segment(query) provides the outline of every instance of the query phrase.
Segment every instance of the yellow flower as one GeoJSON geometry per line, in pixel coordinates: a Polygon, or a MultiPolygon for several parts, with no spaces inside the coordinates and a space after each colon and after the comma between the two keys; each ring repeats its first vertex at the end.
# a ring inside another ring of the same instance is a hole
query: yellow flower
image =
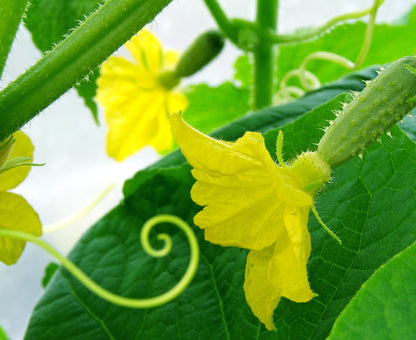
{"type": "Polygon", "coordinates": [[[313,195],[319,187],[329,180],[330,168],[315,151],[304,153],[289,165],[284,164],[281,154],[282,136],[278,138],[278,156],[281,166],[273,162],[266,148],[261,134],[254,132],[248,132],[234,143],[216,140],[203,134],[186,124],[179,114],[172,114],[171,121],[173,134],[184,155],[193,168],[192,173],[197,181],[191,189],[191,199],[205,208],[194,217],[195,224],[205,230],[205,238],[210,242],[224,246],[233,246],[250,249],[247,259],[244,289],[247,301],[253,312],[269,330],[275,329],[273,322],[273,312],[282,296],[296,302],[308,302],[314,295],[309,285],[306,265],[310,255],[311,247],[310,235],[307,229],[308,212],[313,205],[313,195]]]}
{"type": "Polygon", "coordinates": [[[182,93],[173,91],[173,87],[178,84],[179,79],[175,78],[172,71],[169,76],[165,77],[178,61],[178,52],[170,50],[163,50],[158,40],[148,30],[142,30],[129,41],[125,45],[135,61],[133,63],[119,56],[111,56],[101,67],[101,75],[97,81],[98,87],[96,99],[103,106],[106,121],[109,129],[107,135],[107,153],[120,162],[146,145],[150,145],[160,152],[169,150],[174,145],[169,122],[170,113],[186,110],[187,100],[182,93]]]}
{"type": "MultiPolygon", "coordinates": [[[[29,138],[23,133],[19,131],[14,134],[13,138],[10,138],[0,143],[0,228],[22,231],[38,236],[42,234],[40,221],[38,215],[22,196],[6,191],[14,188],[18,185],[25,179],[29,172],[34,148],[29,138]]],[[[20,240],[5,238],[0,238],[0,260],[8,265],[16,263],[22,253],[25,246],[25,242],[20,240]]]]}

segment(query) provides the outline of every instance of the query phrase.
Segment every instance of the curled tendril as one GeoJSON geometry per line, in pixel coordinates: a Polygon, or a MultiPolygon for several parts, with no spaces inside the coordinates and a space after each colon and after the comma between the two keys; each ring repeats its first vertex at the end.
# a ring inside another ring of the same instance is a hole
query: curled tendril
{"type": "Polygon", "coordinates": [[[155,257],[165,256],[170,251],[172,244],[170,237],[166,234],[161,234],[158,238],[165,242],[165,247],[160,250],[155,250],[150,246],[148,237],[151,229],[157,224],[162,223],[170,223],[179,227],[185,234],[189,242],[191,253],[191,258],[185,274],[179,282],[171,289],[165,293],[155,297],[140,299],[127,298],[113,293],[103,288],[91,279],[72,262],[43,240],[31,234],[19,231],[0,228],[0,237],[14,238],[35,243],[55,257],[61,264],[66,269],[88,289],[100,297],[107,301],[120,306],[132,308],[150,308],[159,306],[168,303],[182,293],[192,280],[197,269],[199,258],[199,249],[197,240],[190,226],[180,218],[170,215],[158,215],[148,220],[143,227],[141,233],[141,239],[143,247],[148,254],[155,257]]]}
{"type": "Polygon", "coordinates": [[[76,213],[64,218],[61,220],[51,224],[43,226],[43,233],[49,233],[57,231],[63,229],[76,222],[82,218],[86,215],[100,203],[113,189],[117,186],[116,183],[111,183],[90,203],[80,211],[76,213]]]}
{"type": "Polygon", "coordinates": [[[307,64],[313,60],[323,60],[335,63],[350,70],[356,69],[362,65],[368,53],[374,32],[375,20],[378,9],[385,0],[374,0],[372,7],[362,12],[353,13],[343,16],[343,21],[358,13],[363,14],[369,14],[369,20],[366,29],[364,40],[360,51],[355,61],[354,62],[340,55],[331,52],[323,51],[317,51],[307,56],[300,65],[299,69],[295,69],[288,72],[283,78],[278,92],[275,97],[275,101],[278,103],[287,102],[302,96],[305,92],[315,89],[321,86],[319,79],[314,74],[307,70],[307,64]],[[288,85],[289,79],[296,77],[299,79],[302,87],[288,85]]]}

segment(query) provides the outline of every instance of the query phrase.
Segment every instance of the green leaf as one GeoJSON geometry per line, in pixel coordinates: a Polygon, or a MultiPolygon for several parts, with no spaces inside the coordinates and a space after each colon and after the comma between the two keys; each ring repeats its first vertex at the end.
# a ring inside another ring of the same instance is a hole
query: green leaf
{"type": "Polygon", "coordinates": [[[43,278],[42,279],[42,287],[45,288],[48,284],[52,277],[59,267],[60,266],[56,263],[52,262],[50,263],[49,263],[45,269],[45,273],[43,278]]]}
{"type": "Polygon", "coordinates": [[[366,339],[412,339],[416,333],[415,313],[414,301],[416,301],[416,242],[394,257],[377,271],[373,275],[362,287],[341,314],[334,326],[329,339],[351,339],[355,338],[366,339]]]}
{"type": "Polygon", "coordinates": [[[189,100],[189,105],[184,114],[184,118],[193,126],[204,132],[209,132],[216,128],[230,122],[236,118],[245,114],[249,108],[249,90],[238,88],[228,81],[216,87],[211,87],[205,84],[195,85],[188,88],[185,94],[189,100]]]}
{"type": "Polygon", "coordinates": [[[10,49],[16,33],[23,14],[25,10],[28,0],[16,0],[12,1],[8,0],[0,0],[0,79],[2,74],[10,49]]]}
{"type": "Polygon", "coordinates": [[[235,73],[234,75],[234,79],[240,82],[242,88],[250,88],[252,79],[252,69],[250,59],[248,55],[241,55],[241,56],[237,58],[234,64],[235,73]]]}
{"type": "MultiPolygon", "coordinates": [[[[104,3],[104,0],[71,0],[61,1],[39,0],[33,0],[30,7],[29,6],[24,23],[32,34],[32,38],[36,46],[43,52],[49,51],[69,33],[73,29],[91,13],[104,3]]],[[[91,77],[80,82],[80,84],[75,86],[79,95],[83,98],[86,105],[90,109],[94,119],[97,123],[97,105],[93,100],[96,90],[96,86],[95,81],[99,74],[97,69],[91,77]]]]}
{"type": "MultiPolygon", "coordinates": [[[[415,241],[414,221],[416,214],[413,208],[416,202],[411,188],[416,186],[413,174],[416,170],[416,147],[397,127],[393,132],[393,139],[385,137],[382,144],[372,145],[362,161],[357,157],[335,170],[333,183],[319,196],[318,208],[325,221],[344,241],[340,247],[311,216],[309,227],[311,232],[313,249],[309,264],[311,287],[320,296],[305,305],[283,300],[274,314],[278,333],[268,333],[253,316],[244,299],[243,285],[246,251],[234,248],[223,248],[203,241],[203,232],[195,228],[201,246],[201,262],[196,276],[190,287],[176,300],[164,306],[146,311],[123,309],[109,304],[92,295],[63,270],[54,278],[32,316],[26,339],[35,339],[37,334],[54,335],[61,339],[102,338],[172,338],[195,339],[225,338],[236,339],[243,338],[276,339],[323,338],[327,336],[335,319],[361,286],[381,264],[415,241]],[[154,325],[163,324],[163,328],[154,325]]],[[[152,177],[140,185],[135,192],[125,197],[124,202],[89,231],[71,253],[71,259],[98,282],[107,288],[127,296],[151,296],[159,294],[172,286],[184,271],[189,254],[185,242],[179,233],[172,233],[175,247],[168,259],[151,260],[140,250],[139,237],[140,227],[147,218],[159,213],[172,213],[191,223],[193,215],[201,208],[194,205],[189,198],[189,191],[193,182],[188,164],[179,167],[155,170],[152,177]]],[[[306,115],[294,123],[283,128],[285,134],[286,156],[299,151],[319,139],[323,131],[309,128],[312,121],[317,125],[332,116],[330,110],[339,106],[338,99],[306,115]]],[[[277,136],[277,130],[270,130],[265,137],[269,144],[277,136]]]]}
{"type": "MultiPolygon", "coordinates": [[[[319,205],[323,217],[336,216],[334,220],[325,221],[344,239],[344,249],[331,239],[314,220],[310,221],[314,248],[310,263],[311,286],[321,296],[306,305],[283,301],[275,313],[279,333],[268,333],[253,315],[245,300],[243,289],[245,260],[247,251],[236,248],[224,248],[204,241],[203,232],[194,226],[200,244],[201,258],[197,273],[191,285],[175,300],[163,306],[147,310],[138,310],[121,308],[108,303],[93,295],[62,269],[54,275],[32,316],[25,339],[36,339],[40,333],[46,338],[51,337],[62,339],[120,339],[143,338],[221,339],[260,338],[258,339],[313,337],[315,332],[320,335],[328,334],[333,321],[364,280],[378,267],[379,260],[370,263],[369,271],[351,282],[342,280],[350,275],[351,261],[371,259],[368,255],[360,258],[359,253],[363,236],[361,220],[356,226],[359,230],[342,230],[332,222],[351,223],[349,214],[339,214],[342,210],[329,214],[323,207],[346,206],[361,213],[364,187],[352,185],[352,189],[344,191],[357,181],[357,169],[365,168],[358,159],[353,160],[337,170],[336,181],[321,195],[319,205]],[[334,289],[345,297],[341,304],[327,297],[334,289]],[[322,316],[326,321],[326,310],[331,312],[329,322],[318,323],[322,316]],[[322,280],[321,275],[335,274],[322,280]]],[[[189,192],[193,182],[189,165],[178,157],[140,172],[124,186],[124,201],[88,231],[70,254],[70,258],[97,282],[113,292],[130,297],[142,297],[159,295],[179,280],[189,259],[189,251],[183,235],[162,225],[159,230],[172,234],[174,247],[168,258],[150,259],[143,251],[140,244],[140,228],[147,219],[161,213],[175,214],[191,224],[194,214],[201,209],[191,201],[189,192]]],[[[282,123],[300,116],[311,106],[330,101],[283,128],[285,135],[285,155],[289,156],[311,146],[323,132],[319,129],[339,106],[344,97],[345,89],[341,81],[298,102],[243,117],[217,132],[225,139],[234,139],[246,129],[263,130],[269,149],[272,153],[278,130],[282,123]],[[293,116],[285,119],[267,120],[268,115],[282,116],[284,107],[293,116]]],[[[403,245],[405,238],[390,243],[390,253],[395,254],[403,245]]],[[[391,143],[408,143],[413,144],[399,134],[391,143]]],[[[344,82],[362,86],[361,80],[348,78],[344,82]]],[[[388,225],[376,226],[387,233],[393,224],[389,221],[388,225]]],[[[357,217],[366,216],[366,210],[357,217]]]]}
{"type": "MultiPolygon", "coordinates": [[[[327,33],[314,40],[302,43],[283,45],[279,47],[279,53],[277,59],[277,75],[278,79],[282,79],[285,74],[290,70],[299,68],[302,61],[311,53],[317,51],[328,51],[339,54],[348,58],[353,61],[357,57],[363,41],[366,27],[364,23],[359,21],[351,24],[344,24],[337,26],[327,33]]],[[[373,40],[367,57],[362,67],[377,64],[379,65],[391,62],[406,55],[413,55],[416,45],[413,38],[413,33],[416,29],[416,5],[408,15],[396,25],[382,24],[375,25],[373,40]]],[[[328,61],[315,61],[308,64],[308,70],[315,74],[324,83],[331,81],[350,71],[328,61]]]]}
{"type": "Polygon", "coordinates": [[[2,328],[1,327],[0,325],[0,340],[8,340],[8,338],[6,334],[2,328]]]}
{"type": "Polygon", "coordinates": [[[98,114],[97,104],[94,100],[95,94],[96,96],[97,86],[96,81],[100,74],[99,69],[100,68],[96,68],[96,69],[78,84],[75,87],[79,95],[84,99],[84,103],[90,110],[92,114],[93,118],[97,125],[99,125],[98,114]]]}

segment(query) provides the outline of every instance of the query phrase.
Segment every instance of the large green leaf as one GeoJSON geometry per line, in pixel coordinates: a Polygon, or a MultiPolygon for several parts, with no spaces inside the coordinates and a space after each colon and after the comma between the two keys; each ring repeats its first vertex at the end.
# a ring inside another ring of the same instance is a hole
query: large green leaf
{"type": "MultiPolygon", "coordinates": [[[[342,247],[326,233],[311,216],[309,225],[313,248],[308,267],[312,289],[320,295],[307,304],[297,304],[284,299],[274,313],[278,332],[268,332],[252,314],[244,298],[243,286],[246,251],[236,248],[223,248],[204,241],[202,231],[194,227],[201,250],[200,264],[193,282],[177,299],[161,307],[147,310],[124,309],[110,304],[93,295],[61,268],[53,277],[32,316],[25,339],[102,339],[166,338],[171,339],[282,339],[323,338],[328,335],[334,322],[344,307],[377,268],[415,241],[415,196],[416,146],[396,127],[392,132],[393,138],[383,137],[382,144],[373,144],[361,159],[356,157],[333,171],[333,180],[318,197],[317,205],[323,219],[343,240],[342,247]]],[[[70,258],[98,283],[115,292],[130,297],[154,296],[167,290],[182,276],[189,258],[189,251],[183,236],[168,226],[161,226],[161,230],[168,229],[173,238],[174,249],[168,257],[156,260],[146,256],[140,246],[139,229],[149,217],[163,213],[175,214],[192,224],[192,217],[200,208],[191,202],[189,191],[194,181],[190,174],[190,167],[179,156],[139,173],[125,185],[125,200],[88,231],[70,254],[70,258]]],[[[284,154],[289,158],[295,154],[312,147],[322,135],[321,127],[331,118],[345,96],[341,94],[342,83],[338,83],[338,96],[330,101],[321,91],[322,105],[282,128],[285,138],[284,154]]],[[[246,116],[222,130],[222,139],[235,139],[245,128],[263,131],[268,149],[273,155],[278,129],[283,121],[258,123],[262,112],[246,116]]],[[[301,103],[307,107],[307,97],[301,103]]],[[[326,88],[330,93],[335,88],[326,88]]]]}
{"type": "Polygon", "coordinates": [[[416,312],[414,304],[416,300],[416,243],[393,258],[384,266],[378,269],[351,301],[340,316],[336,323],[329,339],[351,339],[355,338],[366,339],[412,339],[416,333],[416,324],[415,320],[416,312]]]}
{"type": "MultiPolygon", "coordinates": [[[[32,34],[32,38],[36,46],[43,52],[51,50],[53,46],[59,42],[87,16],[99,7],[105,0],[69,0],[61,1],[39,0],[32,0],[24,21],[26,26],[32,34]]],[[[95,79],[97,78],[98,71],[94,71],[94,73],[75,87],[82,98],[83,96],[86,106],[91,110],[94,119],[97,123],[97,107],[93,99],[95,95],[96,89],[95,79]]]]}

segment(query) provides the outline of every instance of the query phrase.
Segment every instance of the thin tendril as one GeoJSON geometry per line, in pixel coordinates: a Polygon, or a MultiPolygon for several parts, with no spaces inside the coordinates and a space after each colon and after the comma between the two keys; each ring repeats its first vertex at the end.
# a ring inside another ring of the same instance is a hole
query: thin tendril
{"type": "Polygon", "coordinates": [[[283,133],[280,129],[279,131],[277,141],[276,153],[277,155],[278,161],[282,168],[286,168],[287,167],[284,161],[283,156],[283,133]]]}
{"type": "MultiPolygon", "coordinates": [[[[141,233],[141,239],[145,250],[152,249],[149,243],[148,237],[150,229],[157,224],[166,222],[178,226],[187,236],[191,252],[189,264],[184,276],[181,279],[171,290],[159,296],[143,299],[136,299],[123,297],[115,294],[103,288],[92,280],[73,263],[49,244],[41,239],[31,234],[19,231],[4,229],[0,229],[0,237],[14,238],[32,242],[36,244],[54,256],[61,264],[66,269],[87,288],[100,297],[107,301],[120,306],[132,308],[150,308],[159,306],[167,303],[177,297],[189,284],[193,278],[197,268],[199,259],[199,249],[197,240],[192,230],[188,224],[179,218],[171,215],[159,215],[148,220],[143,227],[141,233]]],[[[168,235],[163,234],[162,240],[170,239],[168,235]]],[[[159,253],[159,256],[164,256],[159,253]]]]}
{"type": "Polygon", "coordinates": [[[310,30],[304,33],[295,34],[289,35],[279,35],[273,32],[269,32],[268,38],[275,43],[291,43],[308,39],[313,38],[339,23],[347,20],[360,18],[369,14],[371,15],[378,10],[379,7],[383,4],[385,0],[375,0],[372,6],[363,10],[345,14],[332,18],[328,22],[321,26],[315,29],[310,30]]]}
{"type": "Polygon", "coordinates": [[[340,238],[331,230],[327,227],[320,217],[318,212],[314,204],[312,204],[311,209],[315,217],[321,226],[327,231],[329,235],[335,239],[341,246],[342,244],[342,242],[340,238]]]}
{"type": "Polygon", "coordinates": [[[357,68],[361,66],[365,59],[368,53],[369,49],[370,48],[374,30],[376,16],[379,6],[385,1],[383,0],[375,0],[371,9],[370,14],[369,21],[367,25],[366,30],[364,41],[360,52],[359,53],[355,62],[355,68],[357,68]]]}
{"type": "MultiPolygon", "coordinates": [[[[287,83],[288,79],[297,76],[303,88],[307,91],[312,90],[320,86],[319,79],[306,69],[307,64],[312,60],[324,60],[336,63],[350,70],[356,69],[362,65],[368,53],[374,32],[375,20],[378,9],[384,2],[384,0],[374,0],[373,5],[369,8],[361,12],[355,12],[361,16],[368,14],[370,15],[367,25],[364,40],[360,51],[355,62],[353,62],[342,56],[331,52],[321,51],[315,52],[307,56],[302,62],[299,69],[291,70],[283,77],[280,89],[276,96],[277,99],[282,98],[286,101],[291,100],[292,98],[291,94],[296,95],[297,93],[302,94],[303,89],[294,90],[295,86],[290,86],[290,92],[289,92],[287,83]]],[[[348,14],[343,17],[347,18],[348,14]]]]}
{"type": "Polygon", "coordinates": [[[87,214],[103,200],[107,195],[116,185],[115,183],[112,183],[104,189],[94,200],[80,211],[72,215],[66,217],[56,222],[43,227],[43,232],[48,233],[56,231],[65,228],[70,225],[74,223],[83,217],[87,214]]]}
{"type": "MultiPolygon", "coordinates": [[[[348,69],[352,69],[356,66],[352,61],[340,55],[331,52],[323,51],[317,51],[307,56],[303,61],[300,66],[299,71],[299,78],[303,87],[308,91],[317,87],[314,83],[310,85],[305,76],[307,64],[312,60],[324,60],[332,62],[340,65],[348,69]]],[[[319,79],[318,82],[319,84],[319,79]]]]}

